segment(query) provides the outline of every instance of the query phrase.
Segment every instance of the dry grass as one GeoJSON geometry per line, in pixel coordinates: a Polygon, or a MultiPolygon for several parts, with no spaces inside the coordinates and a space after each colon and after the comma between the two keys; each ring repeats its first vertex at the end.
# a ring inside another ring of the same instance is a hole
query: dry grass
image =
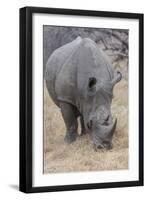
{"type": "Polygon", "coordinates": [[[113,143],[113,149],[109,150],[99,150],[96,152],[93,150],[91,141],[88,134],[82,137],[78,137],[76,141],[69,145],[64,142],[65,130],[65,126],[61,115],[60,110],[52,101],[49,96],[45,84],[44,87],[44,173],[66,172],[81,171],[90,171],[107,170],[128,169],[128,85],[127,81],[123,79],[122,81],[115,86],[114,93],[114,97],[112,105],[112,110],[113,116],[117,117],[118,121],[116,130],[114,134],[113,143]]]}

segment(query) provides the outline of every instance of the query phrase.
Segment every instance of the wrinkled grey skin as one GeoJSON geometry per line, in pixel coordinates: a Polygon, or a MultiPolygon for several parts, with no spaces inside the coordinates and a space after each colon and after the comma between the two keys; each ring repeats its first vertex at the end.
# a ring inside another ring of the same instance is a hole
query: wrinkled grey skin
{"type": "Polygon", "coordinates": [[[98,148],[103,148],[110,149],[112,146],[112,139],[114,131],[116,127],[117,120],[112,121],[111,108],[111,104],[113,93],[113,88],[116,83],[121,80],[121,72],[115,72],[103,52],[100,51],[95,42],[90,39],[86,38],[77,37],[74,41],[63,46],[54,51],[51,56],[50,56],[46,65],[45,78],[48,91],[52,99],[56,105],[60,107],[63,118],[67,129],[65,139],[69,143],[73,142],[77,136],[77,132],[78,124],[77,119],[80,115],[81,127],[81,135],[87,132],[91,133],[94,148],[95,150],[98,148]]]}

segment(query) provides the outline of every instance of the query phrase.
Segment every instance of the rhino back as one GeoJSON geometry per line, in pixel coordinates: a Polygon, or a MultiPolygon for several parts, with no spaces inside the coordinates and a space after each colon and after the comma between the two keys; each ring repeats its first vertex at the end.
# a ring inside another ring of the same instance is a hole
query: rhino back
{"type": "Polygon", "coordinates": [[[113,73],[114,75],[113,69],[110,63],[104,53],[100,51],[95,42],[90,39],[86,38],[82,39],[79,37],[73,41],[63,46],[55,51],[54,52],[49,59],[46,66],[46,76],[45,74],[46,79],[47,87],[51,97],[55,103],[59,106],[59,101],[65,101],[74,105],[78,107],[80,112],[82,108],[83,101],[85,101],[88,82],[90,77],[95,77],[99,80],[105,81],[109,81],[113,79],[113,73]]]}

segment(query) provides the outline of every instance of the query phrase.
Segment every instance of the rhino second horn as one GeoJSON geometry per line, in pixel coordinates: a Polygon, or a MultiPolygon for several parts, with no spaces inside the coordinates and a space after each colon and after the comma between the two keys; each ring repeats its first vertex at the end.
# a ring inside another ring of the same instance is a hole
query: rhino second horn
{"type": "Polygon", "coordinates": [[[122,75],[120,71],[117,71],[117,72],[111,83],[112,83],[113,86],[122,79],[122,75]]]}

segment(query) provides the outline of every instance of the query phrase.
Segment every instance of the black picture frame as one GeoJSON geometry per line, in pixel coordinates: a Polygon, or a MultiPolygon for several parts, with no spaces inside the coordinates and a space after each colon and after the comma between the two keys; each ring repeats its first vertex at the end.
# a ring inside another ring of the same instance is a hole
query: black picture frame
{"type": "Polygon", "coordinates": [[[144,181],[143,152],[143,120],[144,122],[143,113],[143,53],[143,25],[144,23],[143,18],[143,14],[133,13],[108,12],[102,11],[79,10],[65,9],[53,8],[31,7],[20,8],[20,64],[20,127],[20,147],[19,151],[20,155],[20,174],[19,187],[20,191],[28,193],[41,192],[46,192],[76,190],[92,189],[105,188],[126,187],[135,186],[143,186],[144,181]],[[32,187],[32,177],[33,173],[32,164],[32,121],[33,117],[32,108],[32,93],[33,89],[32,84],[32,74],[33,76],[32,67],[32,24],[32,17],[34,13],[45,13],[66,15],[77,16],[84,16],[105,17],[118,18],[135,19],[139,19],[139,50],[138,48],[139,56],[139,120],[139,180],[134,181],[118,182],[99,183],[71,185],[58,186],[58,185],[53,186],[37,187],[32,187]]]}

